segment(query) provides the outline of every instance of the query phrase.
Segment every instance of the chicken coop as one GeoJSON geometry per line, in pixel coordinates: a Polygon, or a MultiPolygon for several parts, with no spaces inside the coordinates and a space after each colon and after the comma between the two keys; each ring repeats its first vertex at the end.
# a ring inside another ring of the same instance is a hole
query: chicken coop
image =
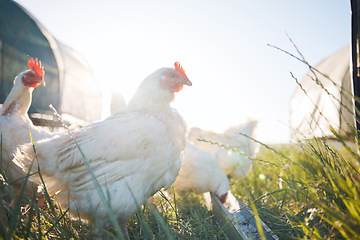
{"type": "Polygon", "coordinates": [[[102,93],[94,76],[92,69],[83,57],[73,49],[60,42],[47,31],[36,18],[21,6],[13,1],[0,1],[0,103],[3,103],[12,87],[15,76],[21,72],[27,69],[27,62],[31,57],[40,59],[45,69],[45,75],[46,87],[39,87],[33,93],[33,97],[32,104],[29,111],[30,117],[32,113],[52,114],[52,110],[49,107],[50,103],[57,109],[60,114],[66,114],[85,121],[90,122],[101,118],[102,98],[102,93]]]}
{"type": "Polygon", "coordinates": [[[352,92],[352,86],[350,70],[350,63],[351,59],[350,52],[350,46],[346,46],[321,62],[304,77],[300,83],[293,96],[290,103],[290,121],[292,129],[291,136],[294,139],[326,137],[333,138],[334,134],[331,130],[331,128],[345,139],[347,139],[349,134],[355,127],[354,118],[354,106],[352,92]]]}

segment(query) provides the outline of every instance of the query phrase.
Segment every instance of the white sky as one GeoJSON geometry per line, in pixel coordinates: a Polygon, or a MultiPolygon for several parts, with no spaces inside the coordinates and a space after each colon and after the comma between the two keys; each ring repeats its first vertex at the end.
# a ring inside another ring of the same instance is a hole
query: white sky
{"type": "Polygon", "coordinates": [[[297,85],[290,75],[290,70],[301,80],[308,70],[302,63],[266,45],[270,44],[295,53],[285,33],[289,34],[310,63],[315,65],[350,42],[350,1],[338,0],[307,0],[297,1],[275,0],[261,0],[257,1],[233,0],[186,0],[178,1],[166,0],[140,1],[106,0],[102,1],[68,0],[59,1],[41,0],[16,0],[36,17],[58,40],[80,52],[88,61],[93,68],[102,87],[122,92],[126,100],[130,98],[141,81],[148,75],[160,67],[173,66],[174,61],[180,61],[194,86],[186,86],[177,96],[172,106],[178,109],[190,127],[195,126],[220,132],[229,126],[244,122],[247,118],[258,119],[259,123],[256,135],[259,140],[268,143],[288,142],[289,138],[289,102],[297,85]]]}

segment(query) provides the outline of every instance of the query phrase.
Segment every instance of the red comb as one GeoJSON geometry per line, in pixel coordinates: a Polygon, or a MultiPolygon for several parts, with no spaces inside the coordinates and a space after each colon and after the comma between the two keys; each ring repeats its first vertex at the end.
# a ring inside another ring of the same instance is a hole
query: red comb
{"type": "Polygon", "coordinates": [[[41,77],[45,76],[44,75],[44,70],[42,66],[41,65],[41,61],[36,58],[35,59],[35,63],[32,57],[28,62],[29,69],[30,67],[35,73],[41,77]]]}
{"type": "Polygon", "coordinates": [[[179,62],[175,62],[174,64],[175,68],[176,69],[181,72],[187,77],[183,68],[179,62]]]}

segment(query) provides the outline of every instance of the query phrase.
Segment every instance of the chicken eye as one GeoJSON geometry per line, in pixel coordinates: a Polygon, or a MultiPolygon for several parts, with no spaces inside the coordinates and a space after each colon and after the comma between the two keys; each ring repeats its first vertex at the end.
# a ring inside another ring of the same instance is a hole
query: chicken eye
{"type": "Polygon", "coordinates": [[[175,78],[176,75],[172,73],[170,73],[169,76],[171,78],[175,78]]]}

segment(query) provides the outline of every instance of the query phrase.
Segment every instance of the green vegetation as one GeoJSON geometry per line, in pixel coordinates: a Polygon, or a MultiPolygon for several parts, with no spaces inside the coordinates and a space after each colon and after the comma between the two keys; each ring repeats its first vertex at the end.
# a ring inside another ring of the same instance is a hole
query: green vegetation
{"type": "Polygon", "coordinates": [[[262,219],[281,239],[302,238],[309,239],[359,239],[360,233],[360,220],[359,215],[360,211],[359,192],[360,194],[359,155],[354,152],[344,155],[329,142],[324,139],[318,139],[293,145],[276,146],[276,150],[263,147],[257,157],[254,169],[247,179],[232,181],[231,191],[236,194],[247,204],[255,203],[262,219]]]}
{"type": "MultiPolygon", "coordinates": [[[[255,204],[262,220],[282,239],[302,238],[319,239],[359,239],[360,233],[360,205],[359,196],[360,190],[359,155],[344,144],[341,152],[324,139],[315,139],[297,144],[271,147],[263,146],[254,161],[254,168],[252,172],[246,179],[236,180],[231,180],[231,191],[249,205],[255,204]]],[[[141,236],[146,239],[156,236],[157,239],[227,239],[222,229],[212,219],[213,213],[205,208],[204,198],[190,193],[182,197],[171,192],[161,192],[151,199],[150,203],[146,203],[130,221],[128,225],[129,232],[131,239],[137,239],[141,236]]],[[[39,204],[35,197],[30,198],[23,196],[15,202],[10,185],[1,177],[0,190],[0,236],[4,239],[19,238],[17,239],[67,238],[82,239],[93,238],[96,227],[78,220],[70,220],[66,212],[60,211],[52,200],[48,199],[45,204],[39,204]]],[[[110,238],[116,237],[116,230],[110,227],[104,234],[110,238]]]]}
{"type": "MultiPolygon", "coordinates": [[[[159,192],[145,204],[139,210],[130,220],[128,224],[129,235],[131,239],[153,239],[154,235],[158,239],[227,239],[222,230],[216,223],[212,221],[212,213],[206,209],[202,197],[191,194],[183,197],[178,197],[175,193],[159,192]]],[[[40,204],[37,199],[25,197],[21,200],[16,201],[14,207],[11,187],[7,183],[2,177],[0,195],[1,199],[0,210],[0,239],[71,239],[93,239],[97,227],[90,224],[84,223],[78,220],[70,219],[66,211],[62,212],[53,201],[46,200],[46,204],[40,204]]],[[[117,236],[115,228],[110,227],[107,229],[101,229],[104,239],[121,239],[121,236],[117,236]]]]}

